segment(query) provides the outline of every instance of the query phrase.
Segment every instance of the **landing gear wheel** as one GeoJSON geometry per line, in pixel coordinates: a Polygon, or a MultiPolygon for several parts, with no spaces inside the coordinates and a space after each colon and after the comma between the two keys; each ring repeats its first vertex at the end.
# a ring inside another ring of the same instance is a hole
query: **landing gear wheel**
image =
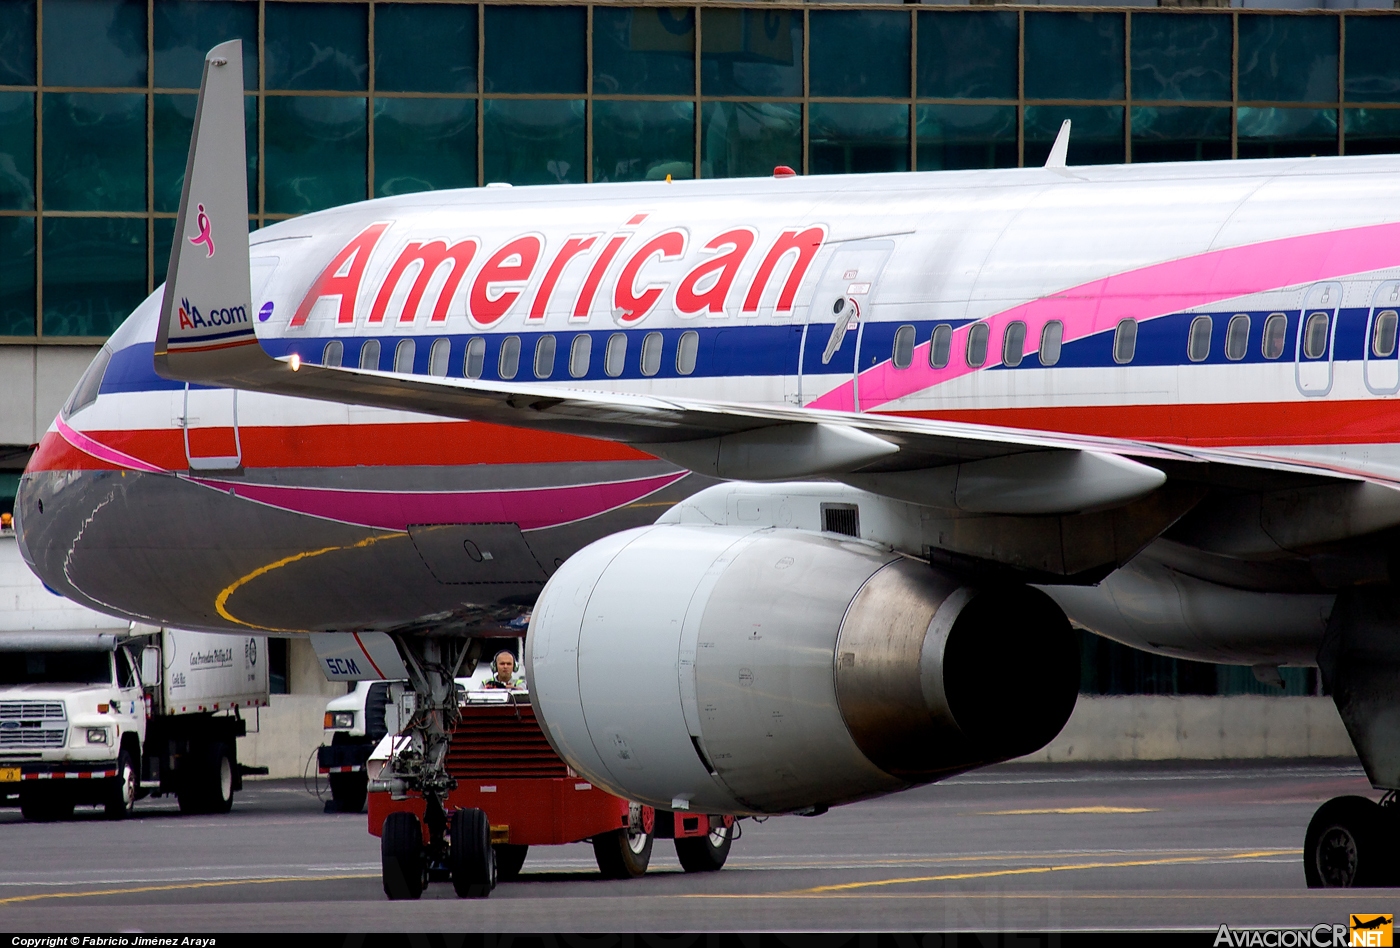
{"type": "Polygon", "coordinates": [[[603,876],[610,879],[625,879],[639,877],[646,872],[653,846],[654,835],[640,828],[623,828],[596,836],[592,840],[597,864],[603,876]]]}
{"type": "Polygon", "coordinates": [[[1329,800],[1320,807],[1311,820],[1305,836],[1304,857],[1305,877],[1309,888],[1386,886],[1394,883],[1392,864],[1394,857],[1390,849],[1392,815],[1370,800],[1359,796],[1345,796],[1329,800]]]}
{"type": "Polygon", "coordinates": [[[20,806],[22,815],[26,820],[34,822],[51,822],[71,819],[75,804],[71,797],[59,790],[45,788],[44,792],[22,790],[20,796],[20,806]]]}
{"type": "Polygon", "coordinates": [[[137,776],[134,762],[128,749],[124,748],[120,752],[116,768],[117,774],[104,805],[104,816],[110,820],[123,820],[132,814],[137,794],[137,776]]]}
{"type": "Polygon", "coordinates": [[[677,856],[684,870],[689,873],[718,871],[726,862],[733,840],[734,829],[731,821],[729,825],[722,823],[718,826],[713,826],[707,836],[678,839],[674,840],[677,856]]]}
{"type": "Polygon", "coordinates": [[[196,765],[192,773],[188,774],[176,794],[181,812],[185,814],[220,814],[230,812],[233,802],[233,761],[231,749],[225,743],[213,743],[205,746],[192,756],[196,758],[196,765]]]}
{"type": "Polygon", "coordinates": [[[381,841],[382,884],[386,895],[390,900],[419,899],[424,887],[424,860],[421,823],[415,814],[396,811],[388,816],[383,825],[381,841]]]}
{"type": "Polygon", "coordinates": [[[488,896],[498,880],[495,853],[490,843],[490,829],[486,814],[481,809],[463,808],[452,812],[450,822],[450,841],[448,861],[454,890],[461,898],[483,898],[488,896]]]}
{"type": "Polygon", "coordinates": [[[362,813],[367,797],[367,775],[361,771],[346,773],[334,773],[327,776],[332,798],[336,811],[342,813],[362,813]]]}
{"type": "Polygon", "coordinates": [[[518,878],[527,854],[528,845],[501,844],[494,846],[498,881],[513,881],[518,878]]]}

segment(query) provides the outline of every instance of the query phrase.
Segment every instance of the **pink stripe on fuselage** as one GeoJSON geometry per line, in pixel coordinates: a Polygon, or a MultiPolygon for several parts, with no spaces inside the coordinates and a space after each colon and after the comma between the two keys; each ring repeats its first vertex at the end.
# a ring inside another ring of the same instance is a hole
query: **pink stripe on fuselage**
{"type": "MultiPolygon", "coordinates": [[[[991,326],[986,368],[1000,364],[1003,333],[1007,324],[1018,319],[1027,323],[1026,354],[1037,351],[1042,326],[1051,319],[1064,322],[1064,343],[1114,328],[1121,319],[1147,320],[1240,296],[1400,265],[1400,222],[1272,240],[1245,246],[1218,250],[1148,266],[1096,280],[1015,307],[981,320],[991,326]]],[[[896,370],[889,360],[859,374],[860,407],[874,407],[977,371],[965,364],[965,338],[971,323],[954,331],[953,357],[944,369],[928,366],[928,342],[918,346],[911,367],[896,370]]],[[[853,382],[848,381],[810,402],[812,408],[855,411],[853,382]]]]}
{"type": "Polygon", "coordinates": [[[522,530],[551,527],[595,516],[638,500],[681,479],[688,472],[679,472],[627,481],[526,489],[449,492],[403,492],[344,490],[275,486],[191,478],[197,482],[224,491],[233,491],[238,497],[299,513],[375,528],[403,530],[410,524],[475,523],[517,523],[522,530]]]}
{"type": "Polygon", "coordinates": [[[125,468],[150,473],[170,473],[161,468],[103,444],[72,428],[61,417],[55,418],[55,425],[60,435],[75,448],[100,460],[125,468]]]}

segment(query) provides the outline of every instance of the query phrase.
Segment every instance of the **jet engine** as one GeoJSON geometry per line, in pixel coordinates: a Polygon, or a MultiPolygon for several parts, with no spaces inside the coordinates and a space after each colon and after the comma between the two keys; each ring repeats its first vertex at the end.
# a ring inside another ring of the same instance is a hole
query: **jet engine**
{"type": "Polygon", "coordinates": [[[527,637],[526,664],[538,718],[555,750],[583,777],[625,798],[664,808],[743,814],[812,811],[901,789],[1035,751],[1059,733],[1074,707],[1079,677],[1077,641],[1061,609],[1045,594],[1021,585],[978,587],[867,542],[807,531],[662,523],[609,536],[577,552],[550,578],[537,603],[527,637]]]}

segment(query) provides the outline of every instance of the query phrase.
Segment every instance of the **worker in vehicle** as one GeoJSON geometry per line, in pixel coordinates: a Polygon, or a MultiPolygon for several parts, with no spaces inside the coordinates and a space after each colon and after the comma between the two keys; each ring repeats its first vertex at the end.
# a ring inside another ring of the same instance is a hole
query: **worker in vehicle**
{"type": "Polygon", "coordinates": [[[525,688],[523,677],[515,674],[516,670],[515,656],[508,650],[502,650],[493,657],[492,664],[493,677],[483,683],[482,688],[521,689],[525,688]]]}

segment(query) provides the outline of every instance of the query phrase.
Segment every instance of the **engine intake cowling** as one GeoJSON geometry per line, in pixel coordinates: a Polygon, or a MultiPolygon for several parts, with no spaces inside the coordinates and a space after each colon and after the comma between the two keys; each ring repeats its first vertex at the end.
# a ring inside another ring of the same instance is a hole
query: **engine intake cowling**
{"type": "Polygon", "coordinates": [[[546,584],[531,621],[525,656],[537,714],[554,748],[582,775],[624,797],[662,807],[733,813],[786,812],[875,796],[1037,750],[1057,734],[1072,710],[1079,685],[1076,640],[1059,606],[1029,586],[976,589],[930,567],[863,542],[803,531],[663,524],[620,533],[590,545],[570,558],[546,584]]]}

